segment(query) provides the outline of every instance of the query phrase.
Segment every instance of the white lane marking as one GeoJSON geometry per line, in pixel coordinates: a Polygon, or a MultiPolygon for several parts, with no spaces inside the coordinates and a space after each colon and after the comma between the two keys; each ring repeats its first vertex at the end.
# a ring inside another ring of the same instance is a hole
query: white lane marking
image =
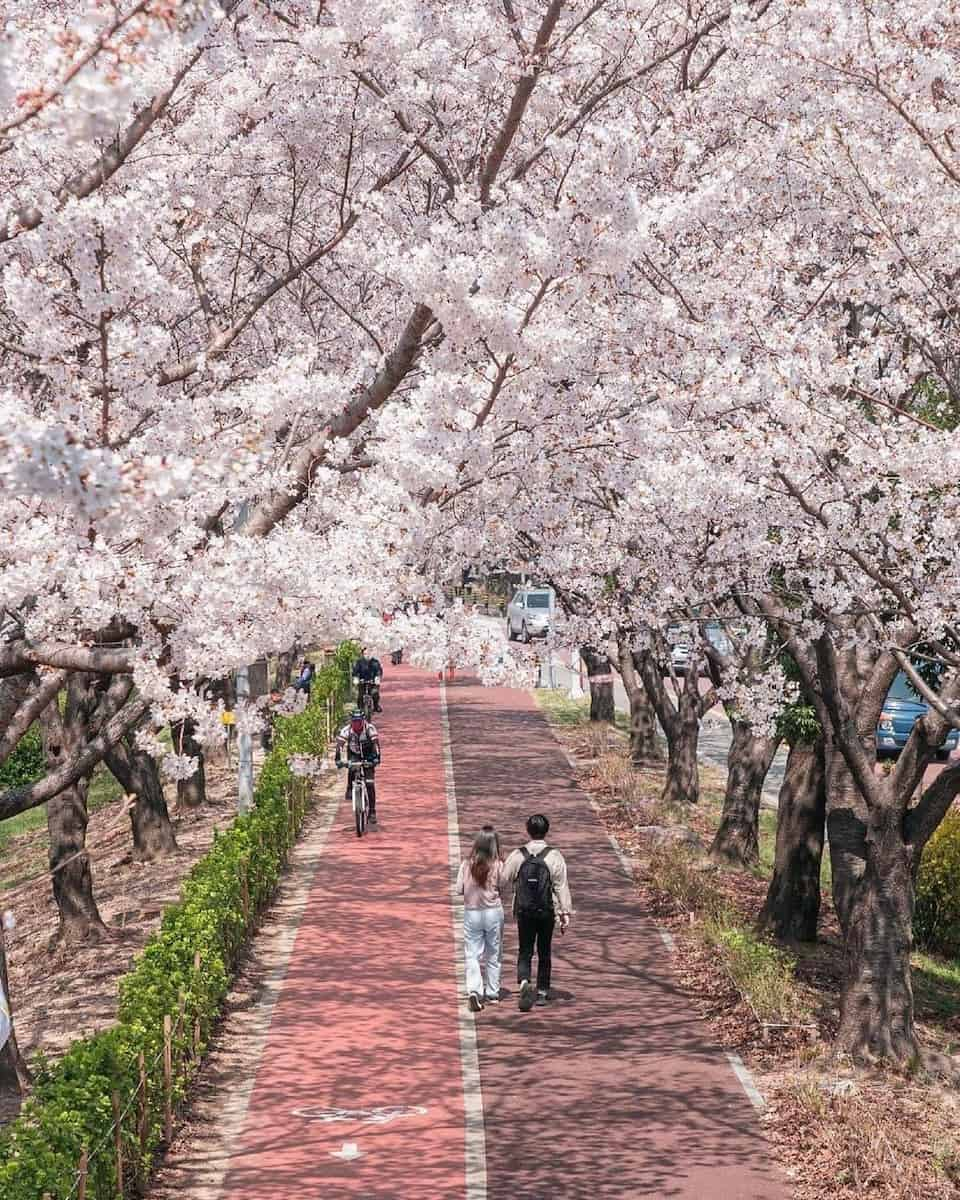
{"type": "Polygon", "coordinates": [[[634,883],[634,867],[630,859],[623,849],[614,835],[607,829],[607,837],[618,859],[624,873],[630,882],[634,883]]]}
{"type": "Polygon", "coordinates": [[[330,1151],[331,1156],[339,1158],[345,1161],[350,1161],[362,1156],[362,1152],[359,1149],[357,1143],[348,1142],[344,1142],[340,1151],[330,1151]]]}
{"type": "Polygon", "coordinates": [[[668,930],[658,927],[657,931],[666,948],[670,953],[674,953],[676,950],[676,944],[672,935],[668,930]]]}
{"type": "Polygon", "coordinates": [[[454,889],[461,859],[459,821],[445,683],[440,680],[441,725],[448,827],[449,880],[458,992],[458,1026],[465,1109],[466,1200],[487,1200],[484,1116],[475,1021],[461,1000],[466,994],[466,980],[463,939],[463,906],[454,889]]]}
{"type": "Polygon", "coordinates": [[[766,1106],[763,1097],[755,1085],[749,1071],[739,1056],[732,1052],[725,1052],[727,1057],[734,1072],[753,1106],[759,1111],[763,1111],[766,1106]]]}

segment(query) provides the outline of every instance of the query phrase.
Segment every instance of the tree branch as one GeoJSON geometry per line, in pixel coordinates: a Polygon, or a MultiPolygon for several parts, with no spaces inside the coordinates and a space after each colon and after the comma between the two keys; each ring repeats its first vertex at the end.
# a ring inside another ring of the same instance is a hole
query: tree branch
{"type": "Polygon", "coordinates": [[[108,749],[145,716],[149,709],[149,701],[138,700],[114,715],[104,726],[98,736],[88,743],[79,754],[40,780],[26,786],[10,790],[0,796],[0,820],[4,820],[35,807],[51,799],[89,773],[101,760],[108,749]]]}
{"type": "Polygon", "coordinates": [[[37,687],[20,706],[0,734],[0,764],[6,760],[41,712],[54,700],[67,681],[67,671],[57,671],[39,679],[37,687]]]}
{"type": "Polygon", "coordinates": [[[0,648],[0,678],[32,671],[36,666],[45,665],[61,669],[116,674],[132,674],[134,662],[133,652],[128,649],[116,649],[51,642],[30,642],[19,640],[0,648]]]}

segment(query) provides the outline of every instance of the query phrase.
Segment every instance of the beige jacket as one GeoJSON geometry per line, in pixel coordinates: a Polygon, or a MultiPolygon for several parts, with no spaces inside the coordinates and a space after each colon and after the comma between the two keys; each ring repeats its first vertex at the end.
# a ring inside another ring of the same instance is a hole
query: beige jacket
{"type": "MultiPolygon", "coordinates": [[[[551,847],[545,859],[551,874],[557,916],[571,916],[573,912],[573,903],[567,880],[567,870],[565,860],[558,849],[551,847]]],[[[523,860],[521,849],[516,849],[506,859],[499,883],[502,891],[513,887],[523,860]]],[[[525,847],[529,853],[536,854],[542,851],[547,844],[544,840],[529,841],[525,847]]]]}

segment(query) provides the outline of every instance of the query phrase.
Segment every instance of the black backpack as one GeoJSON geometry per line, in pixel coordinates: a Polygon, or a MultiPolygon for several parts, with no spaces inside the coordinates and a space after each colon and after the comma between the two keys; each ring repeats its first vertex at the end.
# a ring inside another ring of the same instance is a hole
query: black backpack
{"type": "Polygon", "coordinates": [[[524,859],[518,871],[515,893],[515,912],[517,916],[545,918],[554,912],[553,891],[553,883],[549,867],[545,859],[551,847],[547,846],[542,850],[533,855],[525,846],[520,849],[524,859]]]}

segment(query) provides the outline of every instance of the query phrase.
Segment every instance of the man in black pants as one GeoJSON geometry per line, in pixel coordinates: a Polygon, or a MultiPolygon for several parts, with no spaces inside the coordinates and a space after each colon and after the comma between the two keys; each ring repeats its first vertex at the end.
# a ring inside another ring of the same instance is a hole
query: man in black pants
{"type": "Polygon", "coordinates": [[[519,1009],[528,1012],[534,1005],[533,971],[532,967],[534,950],[537,956],[536,1001],[540,1004],[547,1004],[550,993],[553,933],[558,920],[562,931],[566,929],[572,914],[572,900],[568,886],[566,865],[562,854],[545,841],[550,826],[547,816],[535,813],[527,820],[528,844],[512,852],[505,863],[501,879],[502,888],[514,885],[513,911],[517,920],[519,946],[517,978],[520,986],[519,1009]]]}
{"type": "Polygon", "coordinates": [[[383,673],[381,663],[374,655],[368,656],[365,648],[361,650],[360,656],[354,664],[352,672],[354,685],[357,689],[357,708],[363,708],[363,688],[365,684],[370,683],[374,709],[374,713],[382,712],[380,700],[380,682],[383,673]]]}

